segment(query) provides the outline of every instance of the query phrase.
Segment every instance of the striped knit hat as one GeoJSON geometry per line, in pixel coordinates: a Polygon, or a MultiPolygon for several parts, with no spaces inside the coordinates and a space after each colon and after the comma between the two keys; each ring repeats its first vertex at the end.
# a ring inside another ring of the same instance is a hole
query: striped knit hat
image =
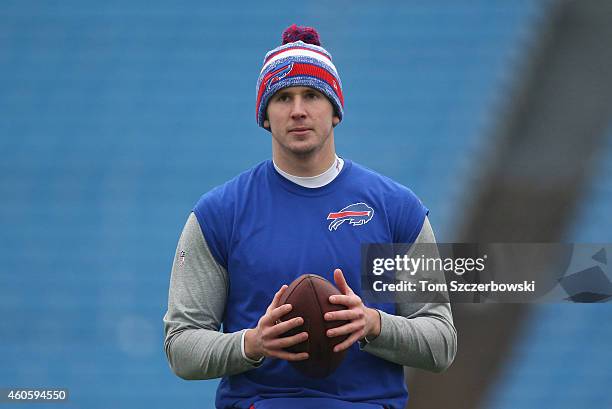
{"type": "Polygon", "coordinates": [[[293,86],[303,86],[313,88],[324,94],[331,102],[338,117],[342,121],[344,101],[341,82],[331,56],[320,44],[318,33],[311,27],[299,27],[294,24],[283,32],[283,44],[267,53],[257,83],[256,118],[258,124],[262,127],[266,116],[266,110],[270,97],[281,89],[293,86]]]}

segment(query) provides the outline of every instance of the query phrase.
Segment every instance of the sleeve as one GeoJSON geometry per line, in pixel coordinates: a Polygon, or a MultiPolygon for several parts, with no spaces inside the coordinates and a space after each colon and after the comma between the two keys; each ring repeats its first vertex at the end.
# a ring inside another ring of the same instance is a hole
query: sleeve
{"type": "MultiPolygon", "coordinates": [[[[379,336],[368,342],[363,342],[359,345],[363,350],[379,357],[398,364],[437,372],[441,372],[447,369],[453,361],[457,351],[457,333],[453,323],[451,308],[449,303],[418,303],[398,302],[397,307],[397,316],[378,310],[381,320],[381,331],[379,336]]],[[[414,243],[435,243],[435,238],[428,218],[426,216],[421,229],[414,243]]],[[[433,254],[425,255],[429,257],[438,257],[436,246],[426,246],[433,254]]]]}
{"type": "Polygon", "coordinates": [[[168,309],[163,319],[165,334],[165,352],[170,366],[176,375],[187,380],[216,378],[241,373],[257,366],[262,362],[248,359],[244,353],[244,330],[233,333],[223,333],[219,332],[224,311],[228,288],[228,275],[226,270],[218,264],[211,254],[195,215],[191,213],[182,232],[176,251],[171,276],[168,300],[168,309]]]}

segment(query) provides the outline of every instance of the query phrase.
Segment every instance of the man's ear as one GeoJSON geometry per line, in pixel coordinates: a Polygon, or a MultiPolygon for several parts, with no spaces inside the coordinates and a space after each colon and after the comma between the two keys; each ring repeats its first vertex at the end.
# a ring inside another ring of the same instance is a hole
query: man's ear
{"type": "Polygon", "coordinates": [[[265,129],[270,130],[270,124],[268,119],[265,119],[263,122],[263,126],[265,129]]]}
{"type": "Polygon", "coordinates": [[[341,119],[337,116],[333,116],[332,121],[332,123],[334,127],[339,124],[340,120],[341,119]]]}

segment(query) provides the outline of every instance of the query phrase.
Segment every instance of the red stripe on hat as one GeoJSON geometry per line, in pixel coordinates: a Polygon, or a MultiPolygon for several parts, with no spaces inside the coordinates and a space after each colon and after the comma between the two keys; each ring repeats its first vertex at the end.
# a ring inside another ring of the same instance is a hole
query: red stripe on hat
{"type": "Polygon", "coordinates": [[[297,49],[299,49],[311,51],[319,54],[323,56],[331,61],[331,56],[323,52],[313,49],[307,47],[299,46],[295,46],[293,47],[289,47],[278,51],[272,54],[265,59],[264,64],[264,65],[271,59],[275,56],[286,51],[297,49]]]}
{"type": "MultiPolygon", "coordinates": [[[[294,63],[292,69],[282,79],[302,75],[312,76],[324,81],[334,90],[339,99],[342,106],[344,106],[344,100],[341,88],[335,77],[330,72],[323,68],[312,64],[304,63],[294,63]]],[[[259,108],[259,105],[265,89],[268,85],[268,83],[276,73],[283,70],[273,70],[265,76],[260,85],[258,92],[256,104],[256,115],[259,108]]]]}

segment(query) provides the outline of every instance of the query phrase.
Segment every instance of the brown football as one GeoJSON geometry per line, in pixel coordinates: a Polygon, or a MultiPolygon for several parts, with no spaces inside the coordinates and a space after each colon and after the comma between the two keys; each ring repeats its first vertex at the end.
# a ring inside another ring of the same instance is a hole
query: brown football
{"type": "Polygon", "coordinates": [[[294,335],[304,331],[308,332],[308,340],[286,349],[286,350],[293,353],[306,352],[310,355],[307,360],[291,362],[297,370],[309,377],[320,378],[328,376],[339,366],[345,355],[346,351],[334,352],[333,348],[338,344],[347,339],[348,335],[329,338],[326,334],[326,330],[344,325],[349,321],[328,321],[324,320],[324,313],[346,309],[346,306],[329,303],[330,295],[341,295],[340,291],[330,282],[323,277],[313,274],[305,274],[293,281],[286,290],[280,300],[280,305],[289,304],[293,306],[292,310],[280,319],[284,321],[297,317],[303,317],[304,324],[293,329],[283,335],[288,336],[294,335]]]}

